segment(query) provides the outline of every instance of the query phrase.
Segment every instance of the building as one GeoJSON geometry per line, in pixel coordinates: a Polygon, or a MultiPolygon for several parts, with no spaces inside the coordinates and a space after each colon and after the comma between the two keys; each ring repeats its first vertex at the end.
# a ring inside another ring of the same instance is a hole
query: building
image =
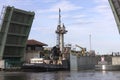
{"type": "Polygon", "coordinates": [[[5,68],[17,67],[21,65],[20,64],[24,61],[24,55],[26,46],[26,42],[28,38],[31,27],[34,17],[35,13],[33,12],[21,10],[13,7],[8,6],[3,8],[5,10],[2,12],[3,17],[2,22],[0,28],[0,60],[4,60],[5,62],[5,68]]]}
{"type": "Polygon", "coordinates": [[[112,9],[116,22],[119,32],[120,34],[120,0],[109,0],[110,5],[112,9]]]}
{"type": "Polygon", "coordinates": [[[25,57],[25,62],[29,63],[30,59],[34,58],[38,58],[43,57],[44,54],[43,51],[44,50],[43,46],[47,46],[47,44],[41,42],[33,39],[29,40],[27,40],[27,43],[25,57]]]}

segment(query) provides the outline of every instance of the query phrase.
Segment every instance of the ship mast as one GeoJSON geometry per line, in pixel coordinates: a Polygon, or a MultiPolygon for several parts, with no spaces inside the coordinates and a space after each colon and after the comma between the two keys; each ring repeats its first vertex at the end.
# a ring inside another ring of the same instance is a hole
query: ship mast
{"type": "Polygon", "coordinates": [[[61,53],[63,53],[64,45],[64,34],[66,34],[67,30],[65,30],[65,27],[63,23],[61,26],[61,9],[59,7],[59,19],[57,28],[56,32],[57,36],[57,45],[60,49],[61,53]]]}

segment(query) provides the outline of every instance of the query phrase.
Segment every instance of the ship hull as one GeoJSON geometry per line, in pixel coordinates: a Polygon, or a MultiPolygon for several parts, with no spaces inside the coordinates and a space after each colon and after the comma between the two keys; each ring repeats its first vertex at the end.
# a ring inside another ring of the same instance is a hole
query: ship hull
{"type": "Polygon", "coordinates": [[[37,72],[44,71],[58,71],[69,70],[69,65],[67,60],[63,60],[62,63],[63,64],[48,64],[42,63],[38,64],[40,63],[36,64],[26,64],[22,65],[22,70],[25,71],[39,71],[37,72]]]}

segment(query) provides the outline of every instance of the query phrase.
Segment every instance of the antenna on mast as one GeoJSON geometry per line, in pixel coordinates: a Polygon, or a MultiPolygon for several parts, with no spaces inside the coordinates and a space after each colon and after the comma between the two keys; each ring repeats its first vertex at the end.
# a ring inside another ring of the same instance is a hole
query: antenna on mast
{"type": "Polygon", "coordinates": [[[59,7],[59,25],[61,25],[61,15],[60,12],[61,14],[61,9],[59,7]]]}

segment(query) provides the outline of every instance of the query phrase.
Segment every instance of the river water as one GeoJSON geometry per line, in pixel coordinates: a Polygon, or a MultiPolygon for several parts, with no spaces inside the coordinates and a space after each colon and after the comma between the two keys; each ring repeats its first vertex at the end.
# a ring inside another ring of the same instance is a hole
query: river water
{"type": "Polygon", "coordinates": [[[120,80],[120,71],[77,71],[79,72],[75,71],[70,71],[72,72],[66,71],[61,71],[59,72],[0,72],[0,80],[120,80]]]}

